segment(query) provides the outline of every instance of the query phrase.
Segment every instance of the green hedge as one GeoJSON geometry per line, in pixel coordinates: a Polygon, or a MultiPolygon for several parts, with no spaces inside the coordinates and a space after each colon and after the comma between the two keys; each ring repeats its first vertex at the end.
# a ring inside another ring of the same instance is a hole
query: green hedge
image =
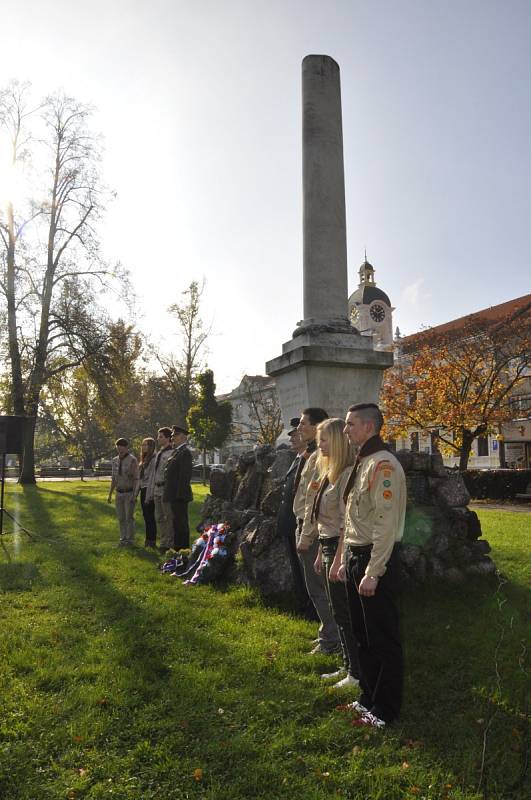
{"type": "Polygon", "coordinates": [[[516,494],[525,492],[531,481],[531,470],[516,470],[502,469],[492,470],[469,470],[463,473],[463,479],[472,498],[477,499],[514,499],[516,494]]]}

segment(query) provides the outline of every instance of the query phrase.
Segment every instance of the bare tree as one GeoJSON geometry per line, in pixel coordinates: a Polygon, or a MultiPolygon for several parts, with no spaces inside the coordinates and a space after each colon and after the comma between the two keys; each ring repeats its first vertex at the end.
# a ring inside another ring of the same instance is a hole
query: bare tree
{"type": "Polygon", "coordinates": [[[264,383],[264,379],[258,379],[245,375],[242,381],[245,401],[248,407],[248,414],[247,419],[233,422],[233,430],[238,434],[261,444],[269,444],[274,445],[283,428],[282,415],[275,387],[270,382],[264,383]]]}
{"type": "Polygon", "coordinates": [[[12,201],[8,202],[5,216],[0,216],[3,248],[3,270],[1,288],[7,304],[12,403],[15,413],[26,414],[33,420],[26,428],[21,483],[34,483],[34,429],[42,391],[47,380],[79,364],[104,345],[106,328],[101,323],[104,314],[95,302],[98,290],[112,285],[114,279],[125,280],[124,275],[110,269],[101,258],[97,228],[108,193],[101,183],[97,168],[100,157],[99,139],[91,133],[88,124],[92,109],[60,93],[50,96],[34,111],[27,110],[28,87],[16,87],[1,94],[0,120],[9,134],[13,149],[13,164],[32,157],[35,168],[32,189],[39,201],[25,202],[30,211],[17,223],[12,201]],[[39,132],[38,136],[29,131],[30,120],[39,132]]]}
{"type": "Polygon", "coordinates": [[[201,286],[194,280],[187,289],[182,293],[186,299],[184,303],[171,305],[168,310],[178,323],[178,329],[182,344],[180,352],[177,356],[168,356],[157,354],[157,358],[162,369],[169,388],[173,396],[176,408],[182,419],[186,419],[189,410],[194,400],[193,392],[195,381],[203,366],[203,355],[205,351],[205,344],[211,332],[211,327],[205,328],[200,315],[200,303],[204,288],[204,282],[201,286]]]}

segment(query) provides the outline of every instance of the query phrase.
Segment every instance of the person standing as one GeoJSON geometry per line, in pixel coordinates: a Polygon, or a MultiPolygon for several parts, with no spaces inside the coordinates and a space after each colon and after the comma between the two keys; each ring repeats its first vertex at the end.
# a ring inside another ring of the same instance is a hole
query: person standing
{"type": "Polygon", "coordinates": [[[361,714],[357,724],[383,727],[398,717],[401,709],[403,680],[403,657],[399,624],[398,598],[400,577],[399,549],[404,529],[407,495],[405,476],[401,465],[380,437],[384,417],[376,404],[366,403],[351,406],[347,413],[344,431],[352,444],[360,448],[345,489],[345,547],[338,576],[346,581],[353,631],[359,645],[360,679],[361,697],[350,706],[361,714]]]}
{"type": "Polygon", "coordinates": [[[166,464],[164,489],[163,490],[163,502],[169,505],[171,511],[173,527],[173,547],[177,550],[189,547],[190,534],[188,516],[188,505],[193,499],[191,486],[192,466],[192,457],[187,441],[188,431],[184,425],[173,425],[172,430],[172,439],[173,451],[166,464]]]}
{"type": "Polygon", "coordinates": [[[157,437],[159,449],[155,458],[155,464],[151,481],[147,489],[146,498],[148,503],[152,497],[154,504],[156,525],[159,532],[159,551],[163,553],[173,547],[173,520],[170,506],[163,499],[165,480],[165,472],[167,463],[172,453],[171,439],[172,433],[170,427],[163,427],[158,430],[157,437]]]}
{"type": "Polygon", "coordinates": [[[298,427],[299,435],[306,446],[298,466],[294,482],[294,492],[293,511],[298,522],[297,541],[297,551],[301,564],[308,593],[320,620],[317,643],[309,654],[332,654],[340,649],[339,633],[331,612],[327,597],[323,575],[315,573],[314,564],[318,552],[317,527],[315,520],[311,520],[311,515],[306,513],[307,508],[311,509],[316,492],[319,487],[318,473],[316,469],[317,449],[315,438],[317,425],[329,416],[322,408],[307,408],[302,413],[298,427]]]}
{"type": "Polygon", "coordinates": [[[298,607],[301,612],[315,619],[315,612],[311,603],[305,584],[300,561],[297,553],[296,542],[297,520],[293,512],[293,487],[299,464],[306,446],[302,441],[297,428],[301,418],[297,417],[290,420],[291,428],[288,433],[291,448],[296,454],[284,478],[282,501],[277,517],[277,530],[280,537],[286,544],[294,585],[295,595],[298,607]]]}
{"type": "Polygon", "coordinates": [[[124,438],[118,438],[115,443],[117,454],[112,460],[112,473],[111,484],[108,497],[108,503],[111,503],[113,491],[115,491],[115,506],[119,524],[120,533],[119,546],[132,546],[134,542],[135,525],[134,520],[135,490],[138,472],[138,463],[136,457],[129,452],[129,441],[124,438]]]}
{"type": "Polygon", "coordinates": [[[320,484],[311,509],[311,518],[317,522],[319,547],[315,565],[316,572],[323,575],[328,599],[333,616],[338,628],[342,650],[345,675],[341,678],[342,670],[326,675],[328,677],[340,678],[333,688],[345,688],[358,686],[359,676],[358,646],[353,634],[345,584],[337,579],[336,574],[339,564],[337,557],[343,549],[345,505],[343,498],[344,491],[354,463],[354,451],[343,431],[345,422],[337,417],[322,421],[317,427],[317,439],[318,451],[317,466],[320,484]]]}
{"type": "Polygon", "coordinates": [[[141,450],[139,466],[139,474],[137,488],[137,494],[140,494],[140,501],[145,524],[145,547],[156,548],[156,531],[155,508],[153,498],[148,502],[147,497],[148,488],[153,479],[155,468],[156,455],[155,454],[156,443],[153,438],[148,437],[143,439],[141,446],[141,450]]]}

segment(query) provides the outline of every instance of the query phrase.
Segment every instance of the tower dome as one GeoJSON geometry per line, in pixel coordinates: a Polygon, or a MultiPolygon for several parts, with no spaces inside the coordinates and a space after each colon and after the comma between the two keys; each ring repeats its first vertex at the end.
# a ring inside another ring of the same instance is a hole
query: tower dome
{"type": "Polygon", "coordinates": [[[353,326],[357,328],[363,335],[372,336],[376,346],[382,349],[392,349],[393,340],[392,331],[392,313],[394,309],[388,296],[383,290],[377,287],[374,276],[375,271],[373,266],[368,261],[365,254],[365,259],[359,269],[359,286],[351,295],[348,303],[349,317],[353,326]]]}

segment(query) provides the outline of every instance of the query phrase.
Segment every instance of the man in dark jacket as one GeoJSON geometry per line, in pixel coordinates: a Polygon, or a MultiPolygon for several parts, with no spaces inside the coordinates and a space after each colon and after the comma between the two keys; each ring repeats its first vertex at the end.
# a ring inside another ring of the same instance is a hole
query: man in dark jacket
{"type": "Polygon", "coordinates": [[[182,425],[173,425],[172,430],[172,443],[174,450],[166,465],[163,501],[170,504],[173,518],[174,546],[176,550],[189,547],[189,539],[188,504],[194,499],[191,488],[192,464],[192,456],[187,444],[188,430],[182,425]]]}
{"type": "Polygon", "coordinates": [[[293,577],[295,594],[299,611],[315,620],[315,613],[308,595],[300,562],[296,549],[296,537],[297,521],[293,512],[293,487],[300,459],[307,445],[301,441],[297,428],[300,418],[294,418],[290,420],[291,429],[288,433],[292,449],[296,455],[284,478],[283,493],[282,501],[277,518],[277,525],[278,533],[285,541],[293,577]]]}

